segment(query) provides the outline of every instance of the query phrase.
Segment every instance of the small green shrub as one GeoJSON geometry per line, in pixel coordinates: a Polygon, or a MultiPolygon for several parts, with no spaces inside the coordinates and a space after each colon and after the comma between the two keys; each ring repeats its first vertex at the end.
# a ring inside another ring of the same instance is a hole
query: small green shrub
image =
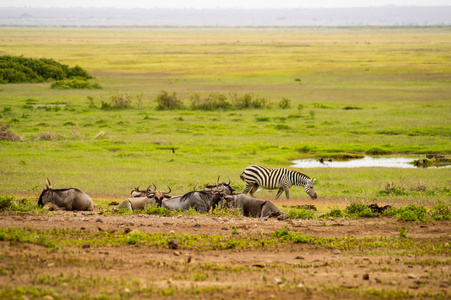
{"type": "Polygon", "coordinates": [[[175,212],[163,207],[160,207],[156,204],[152,205],[146,206],[145,211],[146,214],[153,215],[157,215],[170,216],[176,213],[179,213],[179,211],[175,212]]]}
{"type": "Polygon", "coordinates": [[[205,281],[207,277],[207,275],[199,273],[195,273],[193,277],[194,281],[205,281]]]}
{"type": "Polygon", "coordinates": [[[43,211],[41,207],[37,206],[37,205],[36,201],[26,200],[28,199],[15,200],[13,196],[11,195],[7,195],[3,196],[0,196],[0,211],[19,212],[35,213],[39,213],[43,211]]]}
{"type": "Polygon", "coordinates": [[[386,195],[397,196],[408,195],[409,192],[408,191],[403,185],[397,184],[393,182],[388,182],[384,188],[384,189],[378,192],[378,195],[386,195]]]}
{"type": "Polygon", "coordinates": [[[270,118],[268,117],[255,117],[255,120],[258,122],[269,122],[270,120],[270,118]]]}
{"type": "Polygon", "coordinates": [[[265,98],[249,93],[239,96],[235,93],[236,94],[231,94],[231,101],[234,108],[239,109],[246,109],[253,108],[258,109],[265,108],[269,107],[269,103],[265,98]]]}
{"type": "Polygon", "coordinates": [[[143,233],[139,232],[134,232],[136,233],[130,234],[128,235],[126,241],[127,244],[131,245],[135,245],[139,243],[141,241],[145,240],[145,235],[143,233]]]}
{"type": "Polygon", "coordinates": [[[275,127],[276,130],[289,130],[293,128],[288,125],[282,124],[277,124],[275,127]]]}
{"type": "Polygon", "coordinates": [[[376,147],[374,147],[366,151],[366,154],[371,155],[383,155],[390,154],[391,152],[382,148],[376,147]]]}
{"type": "Polygon", "coordinates": [[[366,218],[364,217],[370,218],[375,217],[378,215],[372,211],[366,204],[359,201],[353,201],[352,203],[345,208],[345,213],[351,217],[357,218],[359,217],[366,218]]]}
{"type": "Polygon", "coordinates": [[[443,201],[440,201],[438,205],[434,206],[430,211],[429,213],[432,219],[436,221],[449,220],[451,220],[451,205],[449,202],[447,203],[443,201]]]}
{"type": "Polygon", "coordinates": [[[10,209],[13,205],[13,196],[9,195],[5,195],[7,196],[0,196],[0,211],[2,211],[10,209]]]}
{"type": "Polygon", "coordinates": [[[210,93],[207,97],[203,98],[198,93],[191,95],[191,105],[192,109],[199,110],[204,110],[208,111],[221,109],[222,110],[230,109],[232,106],[228,100],[226,94],[216,93],[210,93]]]}
{"type": "Polygon", "coordinates": [[[427,220],[427,216],[428,216],[426,208],[422,206],[416,206],[415,204],[411,204],[407,206],[395,209],[391,209],[395,211],[393,213],[395,217],[399,220],[405,221],[409,221],[426,222],[427,220]]]}
{"type": "Polygon", "coordinates": [[[408,226],[404,226],[406,227],[398,227],[399,235],[400,238],[407,238],[408,226]]]}
{"type": "Polygon", "coordinates": [[[286,215],[287,219],[312,219],[315,217],[315,213],[317,213],[313,210],[299,209],[291,209],[286,215]]]}
{"type": "Polygon", "coordinates": [[[98,83],[92,83],[83,78],[74,78],[70,79],[66,79],[55,81],[51,86],[52,89],[102,89],[101,85],[98,83]]]}
{"type": "Polygon", "coordinates": [[[313,239],[312,238],[311,236],[307,235],[302,235],[298,233],[293,233],[291,237],[292,242],[297,243],[311,243],[313,239]]]}
{"type": "MultiPolygon", "coordinates": [[[[109,102],[101,101],[101,107],[99,107],[103,110],[116,110],[131,109],[134,96],[130,94],[119,94],[118,92],[118,94],[110,96],[110,100],[109,102]]],[[[138,103],[141,101],[141,95],[137,95],[139,96],[136,96],[138,103]]]]}
{"type": "Polygon", "coordinates": [[[278,107],[279,105],[279,108],[283,109],[287,109],[291,107],[291,99],[290,99],[283,97],[279,102],[278,107]]]}
{"type": "Polygon", "coordinates": [[[347,106],[342,109],[344,110],[359,110],[363,109],[361,107],[353,106],[347,106]]]}
{"type": "Polygon", "coordinates": [[[313,241],[312,237],[308,235],[301,235],[300,233],[296,232],[291,232],[287,230],[286,225],[284,229],[275,230],[271,235],[274,237],[278,238],[279,240],[290,241],[294,242],[295,243],[309,243],[313,241]]]}
{"type": "Polygon", "coordinates": [[[344,217],[345,215],[343,211],[337,207],[332,207],[330,211],[323,216],[324,217],[328,218],[329,217],[344,217]]]}
{"type": "Polygon", "coordinates": [[[158,104],[157,109],[160,110],[168,110],[183,109],[184,107],[183,103],[179,100],[178,100],[175,92],[171,95],[166,91],[162,90],[155,100],[158,104]]]}

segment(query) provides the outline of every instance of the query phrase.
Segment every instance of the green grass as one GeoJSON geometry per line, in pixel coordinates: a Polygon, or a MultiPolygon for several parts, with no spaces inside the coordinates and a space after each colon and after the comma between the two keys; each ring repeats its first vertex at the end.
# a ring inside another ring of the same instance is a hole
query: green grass
{"type": "MultiPolygon", "coordinates": [[[[189,192],[194,184],[213,183],[220,174],[222,179],[231,178],[233,186],[239,191],[245,188],[238,176],[246,166],[257,163],[274,167],[288,167],[293,159],[347,154],[384,153],[410,155],[414,158],[426,153],[450,154],[450,66],[448,59],[450,32],[446,28],[397,29],[151,29],[0,28],[4,41],[0,47],[0,54],[46,57],[68,65],[79,65],[95,76],[102,90],[50,90],[50,83],[0,85],[0,122],[10,124],[9,129],[23,138],[23,142],[0,141],[0,193],[38,197],[47,177],[59,188],[76,187],[96,198],[125,198],[135,185],[155,183],[159,187],[171,186],[174,195],[189,192]],[[198,93],[203,99],[212,94],[251,94],[267,99],[271,107],[262,109],[190,110],[191,96],[198,93]],[[158,110],[157,98],[162,90],[175,94],[187,109],[167,111],[158,110]],[[284,99],[290,99],[290,107],[278,105],[284,99]]],[[[309,169],[304,172],[318,179],[316,186],[319,197],[344,199],[413,200],[422,205],[449,199],[450,169],[423,169],[407,170],[367,168],[363,169],[309,169]],[[389,182],[408,185],[402,194],[381,192],[389,182]],[[422,183],[427,189],[418,191],[409,187],[422,183]]],[[[292,197],[309,199],[302,189],[292,187],[292,197]]],[[[258,196],[271,199],[275,192],[262,191],[258,196]]]]}

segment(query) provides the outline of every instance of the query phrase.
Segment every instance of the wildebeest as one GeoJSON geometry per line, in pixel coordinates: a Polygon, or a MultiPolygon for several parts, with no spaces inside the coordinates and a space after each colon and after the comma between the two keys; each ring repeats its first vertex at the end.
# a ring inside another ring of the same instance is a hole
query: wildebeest
{"type": "Polygon", "coordinates": [[[180,209],[181,211],[185,211],[193,208],[197,211],[201,213],[207,213],[211,209],[215,209],[218,205],[221,198],[220,192],[228,195],[232,194],[234,190],[230,185],[230,179],[228,183],[219,183],[219,177],[216,185],[206,185],[204,189],[200,190],[195,190],[186,194],[182,196],[175,196],[163,201],[162,207],[172,210],[180,209]]]}
{"type": "Polygon", "coordinates": [[[131,197],[135,198],[140,197],[145,197],[147,193],[148,189],[146,190],[139,190],[139,186],[141,185],[138,185],[135,189],[131,191],[131,197]]]}
{"type": "Polygon", "coordinates": [[[241,193],[241,194],[226,195],[222,195],[226,202],[224,206],[226,208],[239,208],[242,212],[243,216],[260,218],[267,217],[277,217],[280,219],[284,219],[286,215],[279,210],[274,204],[269,201],[259,200],[252,197],[246,194],[241,193]]]}
{"type": "MultiPolygon", "coordinates": [[[[131,211],[136,210],[143,210],[147,206],[156,204],[160,207],[162,203],[165,198],[172,198],[168,195],[171,191],[171,188],[168,186],[169,191],[167,192],[157,191],[155,184],[153,184],[155,190],[151,190],[149,186],[145,192],[145,197],[132,197],[125,200],[118,205],[118,209],[123,209],[123,208],[127,209],[131,211]]],[[[139,191],[139,186],[132,192],[132,196],[134,191],[139,191]]]]}
{"type": "Polygon", "coordinates": [[[38,203],[39,206],[43,206],[48,203],[52,203],[58,207],[66,210],[87,211],[92,211],[95,207],[94,203],[90,196],[86,194],[75,188],[59,189],[53,189],[49,179],[46,179],[46,186],[42,192],[39,198],[38,203]]]}

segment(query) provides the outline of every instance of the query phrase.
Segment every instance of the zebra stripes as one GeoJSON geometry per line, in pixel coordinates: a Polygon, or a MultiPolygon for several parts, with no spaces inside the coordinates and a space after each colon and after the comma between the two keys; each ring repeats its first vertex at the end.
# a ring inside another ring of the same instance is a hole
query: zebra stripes
{"type": "Polygon", "coordinates": [[[250,165],[241,173],[240,178],[245,182],[246,186],[243,192],[244,194],[249,192],[252,197],[260,185],[264,189],[279,189],[275,199],[277,199],[284,191],[288,200],[289,198],[289,188],[294,185],[303,186],[305,191],[311,198],[316,199],[317,195],[315,190],[313,184],[316,179],[312,179],[305,174],[298,171],[285,169],[286,168],[271,168],[259,165],[250,165]]]}

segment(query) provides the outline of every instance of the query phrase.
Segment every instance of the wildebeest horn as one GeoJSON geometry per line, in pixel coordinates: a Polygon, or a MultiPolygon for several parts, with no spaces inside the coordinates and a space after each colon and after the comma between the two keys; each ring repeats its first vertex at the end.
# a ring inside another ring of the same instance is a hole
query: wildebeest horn
{"type": "Polygon", "coordinates": [[[48,178],[46,178],[46,186],[49,190],[50,188],[51,190],[52,186],[48,178]]]}
{"type": "Polygon", "coordinates": [[[229,180],[228,185],[232,184],[231,183],[231,181],[229,175],[228,178],[229,180]]]}
{"type": "Polygon", "coordinates": [[[217,191],[213,191],[213,189],[209,189],[209,192],[210,190],[213,194],[217,195],[215,194],[224,194],[224,189],[225,189],[223,185],[220,187],[222,187],[221,190],[218,186],[216,190],[217,191]]]}
{"type": "Polygon", "coordinates": [[[193,188],[193,191],[196,191],[197,183],[196,183],[193,188]]]}
{"type": "Polygon", "coordinates": [[[170,189],[169,190],[168,192],[164,192],[161,194],[165,195],[171,193],[172,190],[171,189],[169,185],[166,186],[170,189]]]}
{"type": "Polygon", "coordinates": [[[139,188],[141,184],[139,184],[135,189],[135,191],[139,191],[139,188]]]}
{"type": "Polygon", "coordinates": [[[220,176],[219,174],[217,181],[217,185],[219,185],[219,182],[220,176]]]}
{"type": "Polygon", "coordinates": [[[154,184],[155,190],[151,190],[150,187],[150,185],[149,185],[146,191],[148,194],[155,194],[156,190],[156,188],[154,184]]]}

